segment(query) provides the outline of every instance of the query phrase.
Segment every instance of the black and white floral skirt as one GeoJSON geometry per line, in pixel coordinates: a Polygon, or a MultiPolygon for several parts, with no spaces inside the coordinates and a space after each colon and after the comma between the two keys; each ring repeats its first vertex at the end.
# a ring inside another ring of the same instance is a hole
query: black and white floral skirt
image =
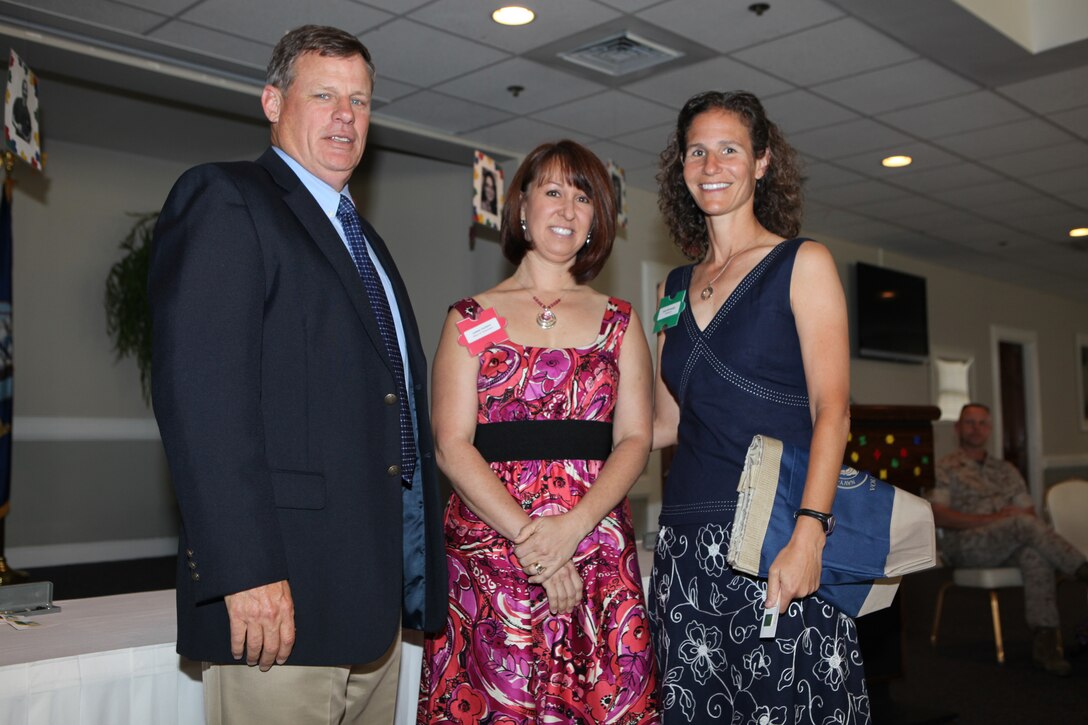
{"type": "Polygon", "coordinates": [[[660,674],[665,725],[688,723],[729,723],[733,725],[863,725],[870,722],[869,703],[855,622],[834,607],[813,595],[791,603],[779,619],[775,639],[759,639],[766,582],[734,571],[725,563],[730,529],[728,524],[695,524],[661,528],[655,553],[650,596],[650,616],[660,674]]]}

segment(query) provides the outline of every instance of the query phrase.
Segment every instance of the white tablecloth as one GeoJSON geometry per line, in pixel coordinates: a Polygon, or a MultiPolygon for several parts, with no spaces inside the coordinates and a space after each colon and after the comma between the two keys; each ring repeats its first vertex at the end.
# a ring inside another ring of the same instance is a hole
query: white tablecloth
{"type": "Polygon", "coordinates": [[[199,663],[188,662],[175,653],[176,632],[173,590],[58,602],[63,611],[34,618],[42,626],[19,631],[0,623],[0,725],[69,725],[141,723],[196,725],[204,723],[199,663]]]}
{"type": "MultiPolygon", "coordinates": [[[[174,590],[57,602],[63,611],[33,618],[43,626],[20,631],[0,622],[0,725],[203,725],[203,701],[199,664],[180,657],[175,652],[176,628],[174,590]]],[[[395,725],[414,724],[422,657],[422,634],[405,629],[395,725]]],[[[640,563],[646,588],[652,561],[652,553],[640,550],[640,563]]]]}
{"type": "MultiPolygon", "coordinates": [[[[152,592],[58,602],[63,611],[34,618],[42,626],[18,631],[0,622],[0,725],[204,725],[200,664],[184,659],[175,653],[176,628],[174,590],[152,592]]],[[[414,724],[422,653],[419,634],[405,631],[396,725],[414,724]]]]}

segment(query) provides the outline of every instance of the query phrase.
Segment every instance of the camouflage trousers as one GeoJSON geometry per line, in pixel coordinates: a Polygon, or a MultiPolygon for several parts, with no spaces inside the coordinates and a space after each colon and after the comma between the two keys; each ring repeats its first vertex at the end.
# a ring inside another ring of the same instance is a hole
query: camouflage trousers
{"type": "Polygon", "coordinates": [[[941,544],[941,556],[951,566],[976,567],[1015,566],[1020,569],[1024,580],[1026,619],[1030,627],[1058,627],[1059,619],[1056,598],[1055,571],[1071,574],[1085,561],[1085,557],[1039,518],[1029,515],[1016,515],[976,528],[946,532],[941,544]]]}

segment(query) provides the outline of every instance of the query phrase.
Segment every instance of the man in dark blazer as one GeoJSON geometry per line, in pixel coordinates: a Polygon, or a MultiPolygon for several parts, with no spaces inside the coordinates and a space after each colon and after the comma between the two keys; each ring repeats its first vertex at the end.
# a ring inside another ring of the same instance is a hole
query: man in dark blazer
{"type": "Polygon", "coordinates": [[[183,519],[177,587],[178,653],[204,662],[205,705],[209,723],[391,722],[395,703],[401,626],[432,631],[445,625],[447,589],[435,463],[427,406],[425,357],[406,290],[382,238],[356,214],[346,185],[363,154],[370,116],[373,69],[368,50],[352,35],[329,27],[306,26],[287,33],[274,50],[261,104],[271,124],[272,147],[255,162],[209,164],[187,171],[173,187],[155,230],[149,285],[153,324],[153,401],[183,519]]]}

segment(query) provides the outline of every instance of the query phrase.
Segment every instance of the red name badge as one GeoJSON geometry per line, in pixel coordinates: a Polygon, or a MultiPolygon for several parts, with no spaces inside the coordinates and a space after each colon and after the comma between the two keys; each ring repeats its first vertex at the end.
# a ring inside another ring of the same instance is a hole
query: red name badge
{"type": "Polygon", "coordinates": [[[469,352],[473,356],[477,355],[491,345],[503,342],[509,339],[505,332],[506,319],[498,317],[492,307],[481,311],[476,319],[467,318],[459,321],[456,324],[460,332],[458,343],[467,347],[469,352]]]}

